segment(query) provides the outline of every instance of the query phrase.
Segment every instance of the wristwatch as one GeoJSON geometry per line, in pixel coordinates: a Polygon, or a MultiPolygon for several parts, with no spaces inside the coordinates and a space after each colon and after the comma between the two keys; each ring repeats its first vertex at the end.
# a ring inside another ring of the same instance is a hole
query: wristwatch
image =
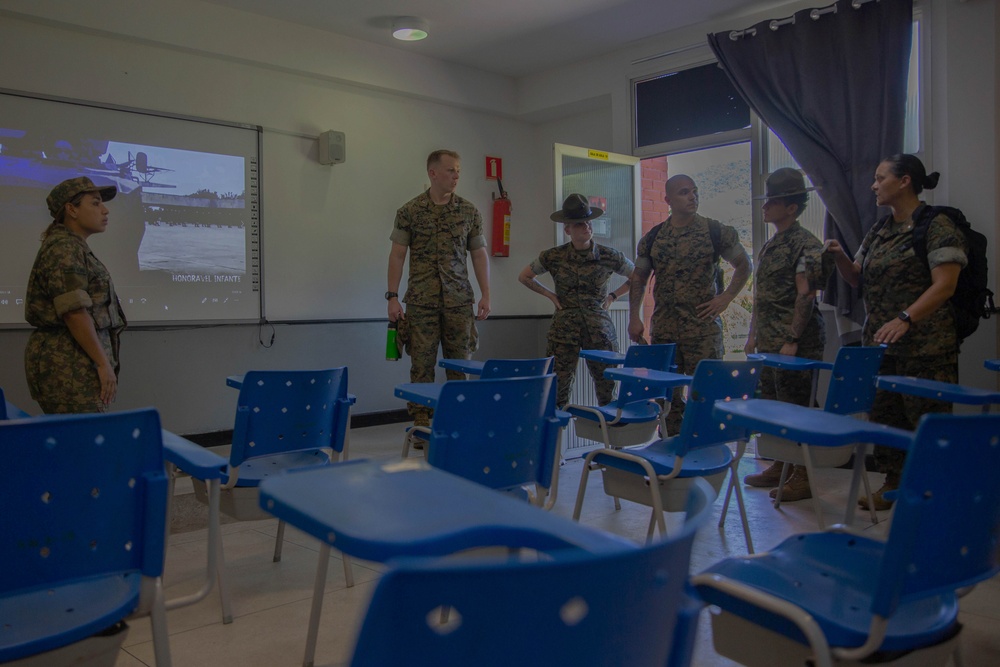
{"type": "Polygon", "coordinates": [[[389,300],[393,298],[398,298],[398,292],[386,291],[384,296],[386,300],[389,300]]]}
{"type": "Polygon", "coordinates": [[[909,324],[911,323],[911,317],[908,312],[904,310],[900,312],[897,316],[898,319],[909,324]]]}

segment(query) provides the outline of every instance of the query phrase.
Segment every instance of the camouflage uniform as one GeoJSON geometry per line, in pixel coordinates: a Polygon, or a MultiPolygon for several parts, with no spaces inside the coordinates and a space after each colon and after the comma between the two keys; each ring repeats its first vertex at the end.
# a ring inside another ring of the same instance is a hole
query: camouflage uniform
{"type": "MultiPolygon", "coordinates": [[[[675,227],[667,221],[651,229],[638,243],[635,264],[637,269],[644,271],[653,270],[655,282],[653,292],[655,306],[651,322],[651,340],[653,344],[676,343],[675,362],[680,373],[692,374],[698,362],[706,358],[718,359],[723,357],[723,336],[721,318],[717,317],[711,320],[700,319],[697,314],[698,305],[709,301],[718,294],[717,275],[722,269],[714,259],[714,250],[708,225],[708,218],[695,214],[692,222],[684,227],[675,227]]],[[[720,254],[722,258],[731,263],[746,253],[733,226],[722,225],[720,254]]],[[[669,435],[678,434],[683,416],[683,389],[675,389],[667,422],[669,435]]]]}
{"type": "Polygon", "coordinates": [[[60,224],[54,224],[38,252],[30,275],[25,302],[25,320],[36,329],[30,335],[25,352],[25,370],[31,395],[46,413],[106,412],[107,407],[100,399],[101,383],[94,363],[74,338],[62,319],[64,314],[84,307],[93,317],[97,334],[105,353],[117,374],[119,369],[119,336],[127,323],[106,267],[94,255],[86,241],[60,224]]]}
{"type": "MultiPolygon", "coordinates": [[[[754,278],[754,300],[753,325],[757,351],[776,353],[792,338],[791,328],[797,296],[796,274],[805,273],[810,290],[822,290],[833,269],[832,261],[824,259],[822,242],[797,222],[769,239],[761,248],[754,278]]],[[[761,374],[760,389],[762,397],[804,405],[808,404],[812,391],[812,371],[784,371],[765,366],[761,374]]],[[[822,359],[825,345],[825,325],[819,309],[814,305],[811,318],[799,339],[796,356],[812,359],[822,359]]]]}
{"type": "MultiPolygon", "coordinates": [[[[919,218],[921,207],[917,208],[906,223],[889,222],[876,232],[869,232],[855,256],[863,271],[863,294],[867,315],[863,330],[864,345],[872,345],[878,329],[912,304],[931,284],[930,268],[953,261],[965,267],[967,249],[964,234],[945,215],[937,215],[929,226],[926,240],[927,262],[913,248],[913,221],[919,218]]],[[[958,381],[958,344],[951,304],[947,302],[929,316],[911,324],[905,335],[887,349],[879,370],[880,375],[899,374],[954,383],[958,381]]],[[[913,430],[922,414],[930,412],[952,412],[950,403],[879,390],[876,394],[871,416],[873,421],[913,430]]],[[[876,445],[875,457],[881,472],[900,474],[905,458],[905,452],[876,445]]]]}
{"type": "MultiPolygon", "coordinates": [[[[555,357],[555,370],[557,377],[557,404],[561,407],[567,403],[573,385],[580,349],[617,350],[617,335],[611,319],[602,306],[607,295],[611,274],[629,277],[634,265],[620,251],[594,243],[586,250],[575,250],[570,243],[543,251],[530,267],[535,276],[551,272],[561,309],[555,312],[548,333],[547,354],[555,357]]],[[[603,373],[607,365],[587,361],[588,369],[594,381],[598,404],[605,405],[613,399],[614,381],[604,378],[603,373]]]]}
{"type": "MultiPolygon", "coordinates": [[[[469,278],[466,253],[486,246],[480,214],[472,204],[453,193],[449,203],[440,206],[433,203],[427,191],[414,198],[398,210],[389,240],[409,248],[409,273],[407,289],[403,300],[407,307],[400,334],[407,342],[407,351],[411,357],[410,378],[412,382],[434,382],[438,347],[440,343],[445,358],[466,359],[478,348],[478,336],[472,307],[476,299],[469,278]]],[[[409,407],[411,415],[428,414],[427,408],[411,403],[409,407]]],[[[464,374],[456,371],[447,371],[447,379],[465,379],[464,374]]]]}

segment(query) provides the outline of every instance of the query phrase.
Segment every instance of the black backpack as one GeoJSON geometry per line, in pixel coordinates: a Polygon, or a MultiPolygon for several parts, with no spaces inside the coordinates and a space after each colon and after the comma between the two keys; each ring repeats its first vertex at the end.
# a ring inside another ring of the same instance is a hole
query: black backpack
{"type": "MultiPolygon", "coordinates": [[[[995,310],[993,298],[994,294],[988,287],[988,262],[986,253],[987,239],[983,234],[975,230],[960,210],[952,207],[927,205],[923,207],[919,217],[914,221],[913,244],[916,253],[927,262],[927,235],[929,226],[936,216],[942,214],[949,218],[964,235],[967,243],[967,264],[960,272],[955,292],[951,298],[955,320],[957,339],[960,344],[978,328],[981,319],[988,319],[995,310]]],[[[879,229],[887,222],[890,216],[886,216],[878,224],[879,229]]]]}

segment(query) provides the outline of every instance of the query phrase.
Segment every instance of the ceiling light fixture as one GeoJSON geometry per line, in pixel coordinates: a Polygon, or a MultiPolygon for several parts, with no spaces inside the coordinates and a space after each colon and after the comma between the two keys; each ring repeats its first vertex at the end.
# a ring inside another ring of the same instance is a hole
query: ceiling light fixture
{"type": "Polygon", "coordinates": [[[392,23],[392,34],[394,38],[403,41],[418,41],[428,37],[428,25],[426,20],[416,17],[396,17],[392,23]]]}

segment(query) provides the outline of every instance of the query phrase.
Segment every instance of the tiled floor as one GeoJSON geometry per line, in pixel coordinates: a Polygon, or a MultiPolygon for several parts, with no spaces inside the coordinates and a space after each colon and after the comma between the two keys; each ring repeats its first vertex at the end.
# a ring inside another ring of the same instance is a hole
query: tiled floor
{"type": "MultiPolygon", "coordinates": [[[[274,564],[271,557],[276,520],[225,524],[224,543],[233,594],[234,623],[223,625],[218,595],[214,592],[203,602],[167,614],[173,660],[178,667],[206,665],[252,667],[301,665],[318,547],[317,541],[290,528],[286,533],[282,562],[274,564]]],[[[329,572],[316,657],[316,666],[337,666],[349,663],[354,636],[381,566],[354,562],[355,587],[346,589],[341,564],[335,551],[329,572]]],[[[994,579],[979,586],[962,601],[963,643],[966,667],[995,667],[1000,661],[1000,580],[994,579]]],[[[765,490],[745,489],[751,531],[758,551],[766,549],[790,534],[816,529],[811,500],[783,505],[779,512],[772,507],[765,490]]],[[[614,511],[612,500],[602,492],[600,475],[591,475],[582,521],[592,526],[629,536],[640,542],[644,537],[650,510],[624,501],[622,512],[614,511]]],[[[168,598],[191,592],[205,557],[206,534],[202,528],[172,534],[168,551],[165,583],[168,598]]],[[[737,513],[731,512],[723,529],[710,525],[700,533],[693,550],[692,571],[698,571],[723,557],[747,552],[737,513]]],[[[402,424],[353,430],[351,440],[351,458],[395,459],[399,456],[402,424]]],[[[133,621],[116,667],[154,665],[148,620],[133,621]]],[[[841,517],[850,473],[842,470],[822,471],[812,487],[819,490],[831,524],[841,517]]],[[[561,468],[560,492],[554,513],[571,516],[582,467],[580,459],[570,460],[561,468]]],[[[706,609],[702,616],[694,662],[699,667],[735,665],[713,651],[706,609]]],[[[764,467],[748,453],[741,465],[742,475],[764,467]]],[[[190,489],[179,484],[177,502],[182,506],[191,504],[190,489]]],[[[886,522],[873,526],[862,520],[874,534],[884,530],[886,522]]],[[[880,482],[876,474],[871,477],[876,489],[880,482]]]]}

